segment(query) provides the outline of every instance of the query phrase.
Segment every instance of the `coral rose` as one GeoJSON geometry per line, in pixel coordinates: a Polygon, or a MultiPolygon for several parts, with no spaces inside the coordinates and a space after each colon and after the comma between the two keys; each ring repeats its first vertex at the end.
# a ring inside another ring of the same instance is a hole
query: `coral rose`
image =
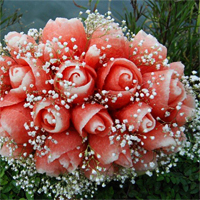
{"type": "Polygon", "coordinates": [[[156,38],[149,34],[147,34],[142,30],[140,30],[134,38],[133,41],[130,42],[130,46],[129,59],[134,62],[141,71],[142,74],[149,72],[160,70],[161,70],[167,66],[162,62],[166,59],[167,53],[167,48],[158,42],[156,38]]]}
{"type": "Polygon", "coordinates": [[[11,157],[16,158],[21,156],[25,157],[29,155],[33,150],[32,146],[28,143],[26,143],[26,145],[18,143],[16,143],[10,135],[5,131],[0,122],[0,136],[1,142],[0,151],[0,155],[7,157],[11,157]]]}
{"type": "Polygon", "coordinates": [[[107,91],[106,98],[108,98],[108,102],[106,102],[110,109],[111,108],[116,109],[120,108],[124,106],[130,102],[130,98],[135,94],[137,87],[141,85],[142,83],[142,76],[136,65],[132,62],[124,58],[117,58],[112,61],[108,62],[108,63],[106,67],[102,67],[98,70],[97,75],[97,87],[100,91],[105,90],[107,91]]]}
{"type": "Polygon", "coordinates": [[[139,147],[133,147],[134,152],[133,155],[133,167],[136,171],[139,174],[145,172],[147,170],[153,170],[158,166],[156,157],[156,153],[153,151],[148,151],[139,147]]]}
{"type": "Polygon", "coordinates": [[[94,158],[89,158],[89,163],[87,160],[87,165],[84,170],[84,175],[89,179],[93,181],[101,179],[105,177],[105,176],[109,176],[109,177],[113,176],[114,172],[114,169],[113,164],[109,164],[105,165],[101,163],[97,160],[94,158]]]}
{"type": "Polygon", "coordinates": [[[84,102],[84,99],[89,97],[89,96],[93,94],[94,90],[96,74],[95,70],[86,65],[77,61],[66,61],[65,64],[60,65],[60,67],[55,76],[54,81],[54,89],[66,98],[68,103],[80,103],[84,102]]]}
{"type": "Polygon", "coordinates": [[[172,123],[176,123],[180,126],[184,125],[187,122],[192,120],[195,115],[195,98],[192,94],[188,94],[186,97],[186,99],[178,106],[172,110],[170,111],[170,115],[164,119],[164,121],[172,123]]]}
{"type": "Polygon", "coordinates": [[[36,42],[35,41],[32,37],[22,33],[20,33],[13,31],[14,32],[9,32],[5,37],[5,41],[7,45],[9,51],[12,57],[15,58],[16,62],[19,64],[26,65],[26,61],[23,59],[20,58],[22,57],[31,56],[33,55],[32,51],[33,53],[35,46],[37,46],[36,42]]]}
{"type": "MultiPolygon", "coordinates": [[[[65,18],[56,18],[55,21],[51,20],[49,20],[43,30],[42,41],[44,44],[48,41],[53,42],[52,45],[53,47],[55,43],[59,42],[60,45],[65,45],[61,48],[59,48],[61,50],[67,48],[67,47],[78,55],[79,55],[84,51],[86,50],[86,44],[87,40],[85,31],[84,27],[82,23],[79,19],[74,18],[69,20],[65,18]]],[[[57,48],[56,48],[57,51],[59,49],[57,48]]]]}
{"type": "Polygon", "coordinates": [[[0,56],[0,95],[2,98],[5,94],[7,90],[8,92],[10,89],[10,82],[9,73],[9,69],[11,66],[16,64],[16,63],[11,57],[5,56],[0,56]]]}
{"type": "Polygon", "coordinates": [[[72,110],[72,121],[74,125],[74,126],[78,132],[82,137],[86,137],[88,133],[89,134],[97,134],[102,137],[109,134],[111,132],[111,128],[113,124],[112,118],[110,116],[105,107],[101,105],[96,103],[93,104],[89,103],[91,104],[86,104],[82,106],[77,106],[73,109],[72,110]]]}
{"type": "Polygon", "coordinates": [[[61,133],[55,134],[49,134],[50,139],[46,139],[45,145],[49,148],[49,152],[47,154],[43,155],[42,154],[43,152],[37,150],[35,155],[36,167],[37,171],[40,173],[45,173],[49,176],[57,176],[60,174],[71,172],[75,170],[81,164],[82,160],[82,158],[78,155],[83,152],[84,152],[85,148],[85,144],[82,144],[82,139],[76,131],[72,129],[70,129],[66,131],[61,133]]]}
{"type": "MultiPolygon", "coordinates": [[[[96,157],[99,161],[101,163],[104,165],[111,164],[109,163],[115,162],[115,163],[124,167],[131,167],[132,165],[131,157],[130,152],[129,146],[125,141],[124,145],[123,142],[115,138],[117,138],[118,137],[113,134],[111,135],[107,135],[103,137],[99,137],[101,136],[91,134],[90,136],[89,134],[89,144],[91,148],[94,152],[96,157]]],[[[119,136],[122,137],[124,136],[119,136]]]]}
{"type": "Polygon", "coordinates": [[[179,142],[180,143],[184,143],[185,139],[185,137],[184,133],[177,128],[175,127],[170,128],[168,125],[164,125],[157,122],[157,124],[155,128],[151,131],[147,133],[143,134],[138,134],[138,136],[141,140],[141,142],[140,143],[142,147],[149,151],[157,149],[162,149],[166,151],[172,151],[176,150],[178,146],[180,146],[179,142]]]}
{"type": "Polygon", "coordinates": [[[169,110],[174,109],[178,104],[178,103],[183,101],[186,97],[186,92],[184,86],[177,77],[176,79],[174,75],[174,70],[163,70],[165,71],[160,71],[149,73],[147,73],[143,75],[143,86],[144,98],[147,104],[148,103],[152,108],[152,112],[153,116],[156,116],[161,118],[162,119],[167,116],[168,116],[169,112],[169,110]]]}
{"type": "Polygon", "coordinates": [[[68,129],[70,125],[70,111],[64,107],[56,104],[54,100],[49,98],[47,100],[46,98],[38,102],[34,105],[33,112],[34,110],[33,120],[35,125],[38,126],[43,129],[50,133],[59,133],[64,131],[68,129]]]}
{"type": "Polygon", "coordinates": [[[6,107],[1,109],[1,113],[0,124],[2,128],[10,138],[14,140],[17,144],[20,144],[27,143],[30,138],[32,138],[32,137],[28,135],[28,131],[25,128],[25,123],[28,123],[32,121],[32,118],[30,112],[32,111],[28,108],[24,108],[24,102],[21,102],[21,103],[11,106],[6,107]]]}
{"type": "Polygon", "coordinates": [[[98,26],[92,33],[90,41],[90,45],[89,48],[94,45],[98,48],[97,49],[101,50],[101,60],[105,62],[108,61],[109,61],[110,58],[128,58],[128,43],[126,38],[125,38],[123,33],[121,29],[118,25],[117,23],[112,23],[114,22],[108,23],[106,21],[105,25],[104,23],[98,25],[98,26]]]}
{"type": "Polygon", "coordinates": [[[16,104],[25,100],[27,96],[27,93],[33,92],[37,93],[41,93],[43,89],[44,90],[48,90],[51,89],[51,84],[45,82],[50,79],[50,75],[43,70],[42,67],[43,63],[39,60],[22,58],[26,63],[26,65],[13,65],[9,67],[9,69],[10,91],[1,99],[0,103],[0,107],[3,107],[12,105],[16,104]]]}
{"type": "Polygon", "coordinates": [[[130,132],[134,133],[135,131],[144,132],[148,132],[155,128],[156,122],[152,115],[151,114],[151,107],[143,102],[134,102],[133,104],[129,104],[129,105],[114,113],[115,117],[121,121],[121,123],[125,122],[124,123],[130,132]]]}

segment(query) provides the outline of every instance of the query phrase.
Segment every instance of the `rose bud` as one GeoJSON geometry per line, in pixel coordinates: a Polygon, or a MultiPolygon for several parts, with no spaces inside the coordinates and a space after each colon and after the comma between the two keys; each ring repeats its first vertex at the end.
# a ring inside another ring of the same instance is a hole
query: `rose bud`
{"type": "Polygon", "coordinates": [[[186,97],[186,92],[184,86],[180,81],[179,79],[174,77],[174,70],[163,70],[165,71],[160,71],[149,73],[144,74],[143,77],[143,89],[149,91],[145,93],[144,100],[147,103],[152,107],[152,115],[158,117],[163,118],[168,116],[168,113],[169,109],[174,109],[178,104],[178,103],[183,101],[186,97]]]}
{"type": "Polygon", "coordinates": [[[108,62],[110,58],[128,58],[128,43],[126,38],[125,38],[121,28],[119,27],[117,23],[114,23],[112,22],[108,24],[99,24],[97,28],[92,32],[91,37],[89,48],[94,45],[99,49],[101,50],[101,52],[100,56],[101,56],[103,61],[106,62],[108,62]],[[104,57],[105,55],[105,59],[104,57]]]}
{"type": "Polygon", "coordinates": [[[36,45],[37,47],[37,45],[35,41],[32,37],[22,33],[20,33],[13,31],[14,32],[9,32],[5,37],[5,41],[7,45],[9,51],[12,57],[15,58],[16,62],[21,65],[26,65],[26,61],[24,59],[20,59],[22,58],[30,55],[31,58],[33,55],[32,50],[33,52],[36,45]]]}
{"type": "Polygon", "coordinates": [[[158,122],[155,128],[151,131],[147,133],[143,134],[141,133],[137,135],[141,140],[141,142],[140,143],[142,147],[149,151],[157,149],[162,149],[166,151],[175,151],[180,144],[178,143],[183,143],[185,140],[185,135],[175,127],[170,128],[169,125],[163,125],[158,122]],[[176,136],[177,130],[179,135],[177,135],[176,136]]]}
{"type": "MultiPolygon", "coordinates": [[[[55,21],[51,20],[49,20],[43,30],[42,38],[42,42],[45,43],[48,41],[53,42],[52,46],[59,46],[61,47],[59,48],[53,49],[55,50],[59,50],[63,51],[67,56],[69,52],[66,52],[66,48],[68,48],[74,52],[79,56],[83,51],[85,51],[87,39],[84,27],[82,23],[79,19],[74,18],[69,20],[65,18],[56,18],[55,21]]],[[[55,53],[58,54],[58,52],[55,53]]]]}
{"type": "Polygon", "coordinates": [[[102,67],[98,70],[97,75],[97,87],[101,93],[103,89],[107,91],[106,97],[109,100],[105,103],[112,109],[116,109],[120,108],[124,106],[130,102],[130,98],[134,95],[137,89],[137,86],[140,86],[142,83],[142,77],[140,72],[136,65],[132,62],[124,58],[117,58],[112,61],[108,62],[108,63],[106,67],[102,67]],[[116,98],[115,100],[113,99],[116,98]]]}
{"type": "Polygon", "coordinates": [[[27,131],[24,125],[32,121],[32,118],[30,113],[31,111],[31,109],[27,108],[24,107],[24,102],[21,102],[21,103],[6,107],[1,109],[1,113],[0,124],[2,128],[8,135],[10,137],[18,144],[20,144],[27,143],[30,138],[32,138],[32,136],[29,136],[27,131]]]}
{"type": "Polygon", "coordinates": [[[93,181],[101,179],[100,178],[100,177],[104,179],[107,176],[112,177],[114,173],[114,169],[113,164],[106,164],[108,165],[103,164],[94,158],[89,158],[89,162],[87,161],[86,160],[87,164],[88,165],[84,166],[84,163],[81,168],[84,168],[84,175],[89,179],[93,181]]]}
{"type": "Polygon", "coordinates": [[[35,125],[38,126],[43,129],[50,133],[59,133],[64,131],[68,129],[70,125],[70,111],[64,107],[60,105],[55,104],[55,101],[52,99],[48,98],[40,101],[35,104],[33,110],[34,111],[33,120],[35,125]]]}
{"type": "Polygon", "coordinates": [[[68,103],[80,103],[84,102],[84,99],[89,97],[89,96],[93,94],[94,90],[95,83],[96,73],[94,69],[77,61],[66,61],[65,64],[62,64],[56,74],[54,80],[54,84],[55,90],[68,99],[68,103]]]}
{"type": "Polygon", "coordinates": [[[52,138],[46,140],[45,144],[48,148],[49,150],[47,154],[43,155],[42,156],[43,150],[42,152],[37,150],[35,154],[36,168],[39,173],[45,173],[49,176],[57,176],[61,174],[67,173],[69,172],[70,173],[77,169],[78,167],[81,163],[83,158],[79,157],[80,153],[84,152],[85,148],[85,144],[83,142],[82,144],[82,139],[78,133],[74,130],[73,129],[69,129],[66,131],[61,133],[55,134],[50,134],[48,135],[52,138]]]}
{"type": "Polygon", "coordinates": [[[80,106],[76,106],[73,110],[72,108],[72,121],[74,125],[74,126],[78,132],[82,137],[86,137],[88,133],[89,134],[97,134],[97,135],[102,137],[109,134],[111,132],[111,128],[113,124],[112,118],[110,116],[105,107],[99,104],[95,103],[94,104],[88,103],[90,104],[84,104],[80,106]]]}
{"type": "Polygon", "coordinates": [[[156,158],[156,153],[153,151],[148,151],[139,147],[133,147],[134,152],[133,155],[133,161],[132,159],[133,164],[133,168],[135,169],[138,174],[143,173],[147,170],[153,170],[158,166],[156,158]]]}
{"type": "Polygon", "coordinates": [[[167,54],[167,48],[158,42],[156,38],[149,34],[147,34],[142,30],[140,30],[136,35],[133,40],[133,41],[130,42],[130,48],[129,59],[136,64],[138,68],[140,68],[142,74],[149,72],[160,70],[164,70],[162,69],[168,66],[163,62],[165,61],[167,54]]]}
{"type": "Polygon", "coordinates": [[[195,99],[193,95],[192,94],[188,94],[185,100],[176,106],[176,108],[169,110],[170,114],[170,115],[162,120],[166,121],[164,122],[177,123],[178,126],[181,126],[190,121],[194,118],[196,112],[195,111],[195,99]]]}
{"type": "Polygon", "coordinates": [[[151,114],[151,107],[145,103],[143,102],[135,102],[131,104],[114,113],[115,118],[119,119],[121,123],[125,123],[126,126],[128,131],[132,133],[133,133],[136,131],[143,132],[145,133],[150,131],[155,128],[156,122],[152,115],[151,114]]]}
{"type": "Polygon", "coordinates": [[[2,107],[16,104],[25,100],[27,96],[27,93],[31,93],[34,92],[37,94],[41,94],[43,89],[47,91],[51,89],[52,87],[49,83],[45,83],[50,77],[49,73],[45,72],[42,68],[43,63],[38,58],[37,60],[33,59],[29,59],[23,58],[24,62],[26,62],[26,65],[12,65],[9,69],[10,89],[10,91],[2,98],[4,99],[0,101],[0,107],[2,107]]]}
{"type": "MultiPolygon", "coordinates": [[[[132,166],[132,164],[130,150],[128,143],[125,142],[123,145],[123,142],[120,140],[118,140],[116,135],[112,134],[101,137],[97,135],[92,134],[90,135],[89,136],[89,144],[92,150],[93,150],[96,157],[99,161],[101,163],[104,165],[110,164],[110,163],[114,162],[117,164],[127,168],[132,166]]],[[[124,135],[121,135],[121,139],[123,136],[124,135]]]]}

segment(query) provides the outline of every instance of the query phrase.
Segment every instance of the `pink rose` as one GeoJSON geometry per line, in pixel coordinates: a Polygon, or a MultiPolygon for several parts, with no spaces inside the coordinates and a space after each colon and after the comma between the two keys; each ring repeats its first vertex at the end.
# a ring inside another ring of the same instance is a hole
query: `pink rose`
{"type": "Polygon", "coordinates": [[[39,151],[37,150],[35,154],[36,168],[39,173],[45,173],[49,176],[57,176],[60,174],[69,173],[75,170],[81,164],[82,160],[82,158],[78,155],[81,153],[85,151],[85,144],[82,143],[82,139],[76,131],[72,129],[68,129],[67,131],[61,133],[55,134],[49,134],[50,139],[46,140],[45,144],[49,149],[50,150],[46,153],[46,155],[44,151],[39,151]],[[43,153],[45,154],[44,156],[43,153]]]}
{"type": "Polygon", "coordinates": [[[126,38],[125,38],[123,33],[121,29],[118,25],[119,24],[115,23],[111,22],[112,23],[100,24],[99,24],[97,28],[92,32],[90,38],[91,36],[89,47],[93,46],[94,44],[101,52],[101,60],[105,62],[109,61],[110,58],[128,58],[128,43],[126,38]]]}
{"type": "Polygon", "coordinates": [[[188,94],[185,99],[180,106],[178,106],[174,109],[170,111],[170,115],[165,118],[164,121],[172,123],[176,123],[180,126],[184,125],[187,122],[192,120],[195,115],[195,98],[192,94],[188,94]]]}
{"type": "Polygon", "coordinates": [[[74,18],[69,20],[65,18],[56,18],[55,22],[54,20],[49,20],[43,30],[42,41],[44,44],[48,41],[53,42],[54,44],[59,42],[60,46],[65,45],[61,48],[56,48],[57,50],[61,50],[62,52],[62,48],[65,52],[65,48],[68,48],[73,51],[76,55],[80,55],[83,51],[85,51],[87,39],[84,27],[82,23],[79,19],[74,18]]]}
{"type": "Polygon", "coordinates": [[[48,98],[46,99],[47,98],[35,103],[33,110],[34,111],[33,120],[35,125],[38,126],[46,131],[50,133],[59,133],[64,131],[68,129],[70,125],[70,111],[64,107],[60,105],[57,105],[53,99],[48,98]]]}
{"type": "Polygon", "coordinates": [[[5,93],[10,90],[10,85],[9,70],[10,66],[11,66],[15,64],[16,64],[14,60],[10,57],[6,56],[0,56],[0,95],[1,97],[5,96],[5,93]]]}
{"type": "Polygon", "coordinates": [[[114,114],[116,118],[120,120],[121,123],[124,123],[129,131],[129,132],[133,133],[136,131],[143,132],[145,133],[150,131],[155,128],[156,122],[152,115],[151,114],[151,110],[152,110],[150,106],[143,102],[135,102],[132,104],[130,104],[127,106],[118,111],[114,114]]]}
{"type": "Polygon", "coordinates": [[[113,164],[109,164],[105,165],[101,163],[97,160],[94,159],[96,158],[89,158],[89,161],[86,161],[87,165],[83,167],[82,165],[82,168],[84,168],[84,175],[89,179],[93,181],[97,180],[96,179],[96,178],[100,179],[98,178],[108,176],[110,177],[113,176],[115,170],[113,166],[113,164]]]}
{"type": "Polygon", "coordinates": [[[173,69],[174,71],[174,75],[173,73],[174,78],[178,78],[181,79],[181,78],[184,74],[184,70],[185,66],[180,62],[172,62],[174,63],[170,63],[168,69],[173,69]]]}
{"type": "Polygon", "coordinates": [[[0,56],[0,87],[3,87],[4,85],[8,85],[10,84],[9,75],[9,70],[10,66],[15,65],[16,63],[11,57],[5,56],[0,56]]]}
{"type": "Polygon", "coordinates": [[[16,143],[13,139],[9,134],[9,133],[5,131],[0,122],[0,136],[1,142],[0,151],[0,155],[7,157],[11,157],[15,158],[22,157],[20,156],[24,157],[28,156],[33,150],[32,146],[28,143],[27,142],[25,147],[24,144],[18,143],[16,143]]]}
{"type": "Polygon", "coordinates": [[[13,31],[14,32],[9,32],[5,37],[5,41],[7,45],[9,51],[12,57],[16,60],[18,64],[26,65],[26,61],[24,59],[20,59],[23,57],[27,57],[25,56],[29,54],[30,56],[34,55],[32,53],[34,49],[37,45],[35,41],[32,37],[22,33],[20,33],[13,31]]]}
{"type": "Polygon", "coordinates": [[[140,30],[136,35],[133,40],[133,41],[130,42],[130,46],[129,59],[136,64],[138,68],[140,68],[142,74],[149,72],[160,70],[161,70],[166,67],[163,63],[163,62],[166,58],[167,54],[167,50],[166,47],[159,43],[156,38],[149,34],[148,35],[142,30],[140,30]]]}
{"type": "Polygon", "coordinates": [[[29,122],[32,121],[32,118],[30,114],[31,110],[28,108],[24,108],[24,102],[21,102],[21,103],[11,106],[6,107],[1,109],[1,118],[0,122],[2,127],[8,134],[11,138],[13,138],[16,143],[26,143],[30,137],[27,132],[27,131],[24,126],[24,124],[29,122]]]}
{"type": "Polygon", "coordinates": [[[158,166],[157,162],[156,153],[153,151],[148,151],[139,147],[133,147],[134,152],[133,155],[133,167],[136,171],[136,172],[140,174],[141,173],[145,172],[147,170],[153,170],[158,166]]]}
{"type": "Polygon", "coordinates": [[[37,49],[35,52],[35,57],[39,57],[41,59],[45,62],[51,63],[54,66],[59,66],[59,65],[67,60],[71,60],[75,58],[75,55],[77,59],[77,56],[78,52],[74,51],[76,50],[71,49],[66,45],[62,45],[59,41],[57,42],[52,42],[48,41],[45,43],[39,43],[38,47],[37,45],[37,49]]]}
{"type": "Polygon", "coordinates": [[[163,125],[157,122],[157,124],[155,128],[151,131],[147,133],[138,135],[138,136],[141,140],[141,142],[140,143],[143,148],[149,151],[157,149],[162,149],[166,151],[175,151],[180,144],[181,142],[182,144],[185,140],[185,136],[184,133],[177,128],[172,127],[171,129],[167,124],[165,125],[163,125]]]}
{"type": "Polygon", "coordinates": [[[102,137],[109,134],[111,132],[111,128],[113,124],[112,118],[110,116],[105,107],[99,104],[95,103],[96,104],[85,104],[82,106],[76,106],[76,107],[72,109],[72,122],[74,125],[74,126],[78,132],[82,137],[86,137],[88,133],[89,134],[97,134],[97,135],[102,137]]]}
{"type": "Polygon", "coordinates": [[[85,58],[85,60],[86,64],[95,69],[97,68],[100,60],[100,56],[101,52],[100,49],[97,48],[96,45],[92,45],[92,47],[91,45],[86,53],[85,58]]]}
{"type": "Polygon", "coordinates": [[[34,91],[39,94],[43,91],[41,90],[47,90],[51,89],[51,85],[45,81],[50,79],[50,75],[43,70],[42,67],[42,62],[38,59],[39,60],[29,59],[23,58],[24,62],[26,62],[26,65],[13,65],[9,67],[9,72],[10,90],[3,98],[0,102],[0,107],[2,107],[16,104],[25,100],[27,96],[27,93],[30,93],[34,91]]]}
{"type": "Polygon", "coordinates": [[[130,98],[135,94],[138,85],[139,87],[142,83],[142,78],[141,74],[136,65],[132,62],[124,58],[118,58],[113,61],[108,62],[108,63],[106,67],[102,67],[98,70],[97,75],[97,87],[100,91],[105,90],[107,91],[106,98],[108,98],[108,102],[105,103],[110,106],[108,107],[114,109],[115,109],[123,107],[131,101],[130,98]]]}
{"type": "Polygon", "coordinates": [[[173,109],[181,102],[186,98],[186,92],[184,86],[177,77],[176,79],[174,75],[174,70],[166,70],[164,71],[160,71],[149,73],[144,74],[143,77],[143,86],[144,98],[147,103],[152,107],[152,112],[153,116],[157,116],[161,118],[162,119],[167,116],[169,111],[173,109]]]}
{"type": "Polygon", "coordinates": [[[60,65],[60,68],[57,72],[54,79],[54,86],[55,90],[63,96],[63,98],[66,98],[68,103],[80,103],[84,102],[84,99],[89,97],[89,96],[93,94],[94,90],[95,83],[96,73],[94,69],[77,61],[66,61],[65,64],[60,65]]]}
{"type": "MultiPolygon", "coordinates": [[[[114,162],[119,165],[125,167],[131,167],[132,165],[132,163],[130,151],[128,143],[126,143],[122,145],[121,140],[117,140],[115,135],[113,134],[107,135],[103,137],[97,135],[91,134],[89,137],[89,144],[91,148],[94,152],[95,157],[99,160],[99,162],[103,164],[104,165],[110,164],[114,162]]],[[[123,138],[123,134],[119,137],[123,138]]]]}

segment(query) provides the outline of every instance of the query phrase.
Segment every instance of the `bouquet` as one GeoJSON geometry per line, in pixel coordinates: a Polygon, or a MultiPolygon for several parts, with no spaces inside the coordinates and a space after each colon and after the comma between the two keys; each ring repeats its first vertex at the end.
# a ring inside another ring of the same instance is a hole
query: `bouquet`
{"type": "Polygon", "coordinates": [[[124,182],[129,178],[134,184],[134,178],[139,174],[145,173],[151,176],[153,170],[159,171],[159,166],[169,164],[174,155],[182,150],[187,139],[184,133],[186,123],[195,117],[195,95],[188,81],[183,81],[184,71],[184,65],[180,62],[168,63],[166,47],[159,43],[155,37],[146,33],[142,30],[135,35],[127,30],[126,26],[120,27],[111,17],[109,11],[106,16],[88,11],[88,16],[84,22],[77,18],[70,19],[60,18],[49,20],[43,30],[29,29],[28,34],[13,32],[8,33],[5,37],[6,46],[2,48],[0,59],[0,125],[1,147],[0,154],[18,174],[14,178],[23,189],[31,194],[43,192],[55,198],[72,198],[76,195],[82,195],[89,189],[91,198],[98,184],[104,185],[112,180],[124,182]]]}

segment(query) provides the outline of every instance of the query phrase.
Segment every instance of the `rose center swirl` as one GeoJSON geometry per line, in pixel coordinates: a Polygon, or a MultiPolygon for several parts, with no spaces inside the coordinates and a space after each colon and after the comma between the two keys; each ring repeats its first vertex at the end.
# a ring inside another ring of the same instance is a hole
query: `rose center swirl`
{"type": "Polygon", "coordinates": [[[126,87],[132,88],[133,86],[133,79],[134,77],[132,73],[129,69],[122,66],[114,66],[111,70],[108,76],[107,76],[104,89],[108,90],[121,91],[125,90],[126,87]]]}
{"type": "Polygon", "coordinates": [[[87,74],[84,69],[81,69],[71,68],[69,69],[65,69],[64,73],[62,74],[64,75],[63,78],[65,80],[69,81],[73,83],[75,83],[75,87],[80,86],[87,84],[88,80],[87,74]]]}
{"type": "Polygon", "coordinates": [[[100,116],[98,116],[98,114],[94,116],[93,116],[87,124],[86,123],[85,130],[89,133],[93,134],[95,133],[99,133],[105,130],[106,128],[104,122],[100,116]]]}
{"type": "Polygon", "coordinates": [[[26,74],[30,69],[31,68],[27,67],[23,66],[24,67],[11,67],[9,71],[9,75],[12,87],[14,88],[18,88],[21,84],[23,79],[26,74]]]}
{"type": "Polygon", "coordinates": [[[46,111],[48,110],[43,110],[42,114],[41,114],[43,122],[45,125],[53,127],[55,126],[55,118],[52,113],[53,112],[46,111]]]}

